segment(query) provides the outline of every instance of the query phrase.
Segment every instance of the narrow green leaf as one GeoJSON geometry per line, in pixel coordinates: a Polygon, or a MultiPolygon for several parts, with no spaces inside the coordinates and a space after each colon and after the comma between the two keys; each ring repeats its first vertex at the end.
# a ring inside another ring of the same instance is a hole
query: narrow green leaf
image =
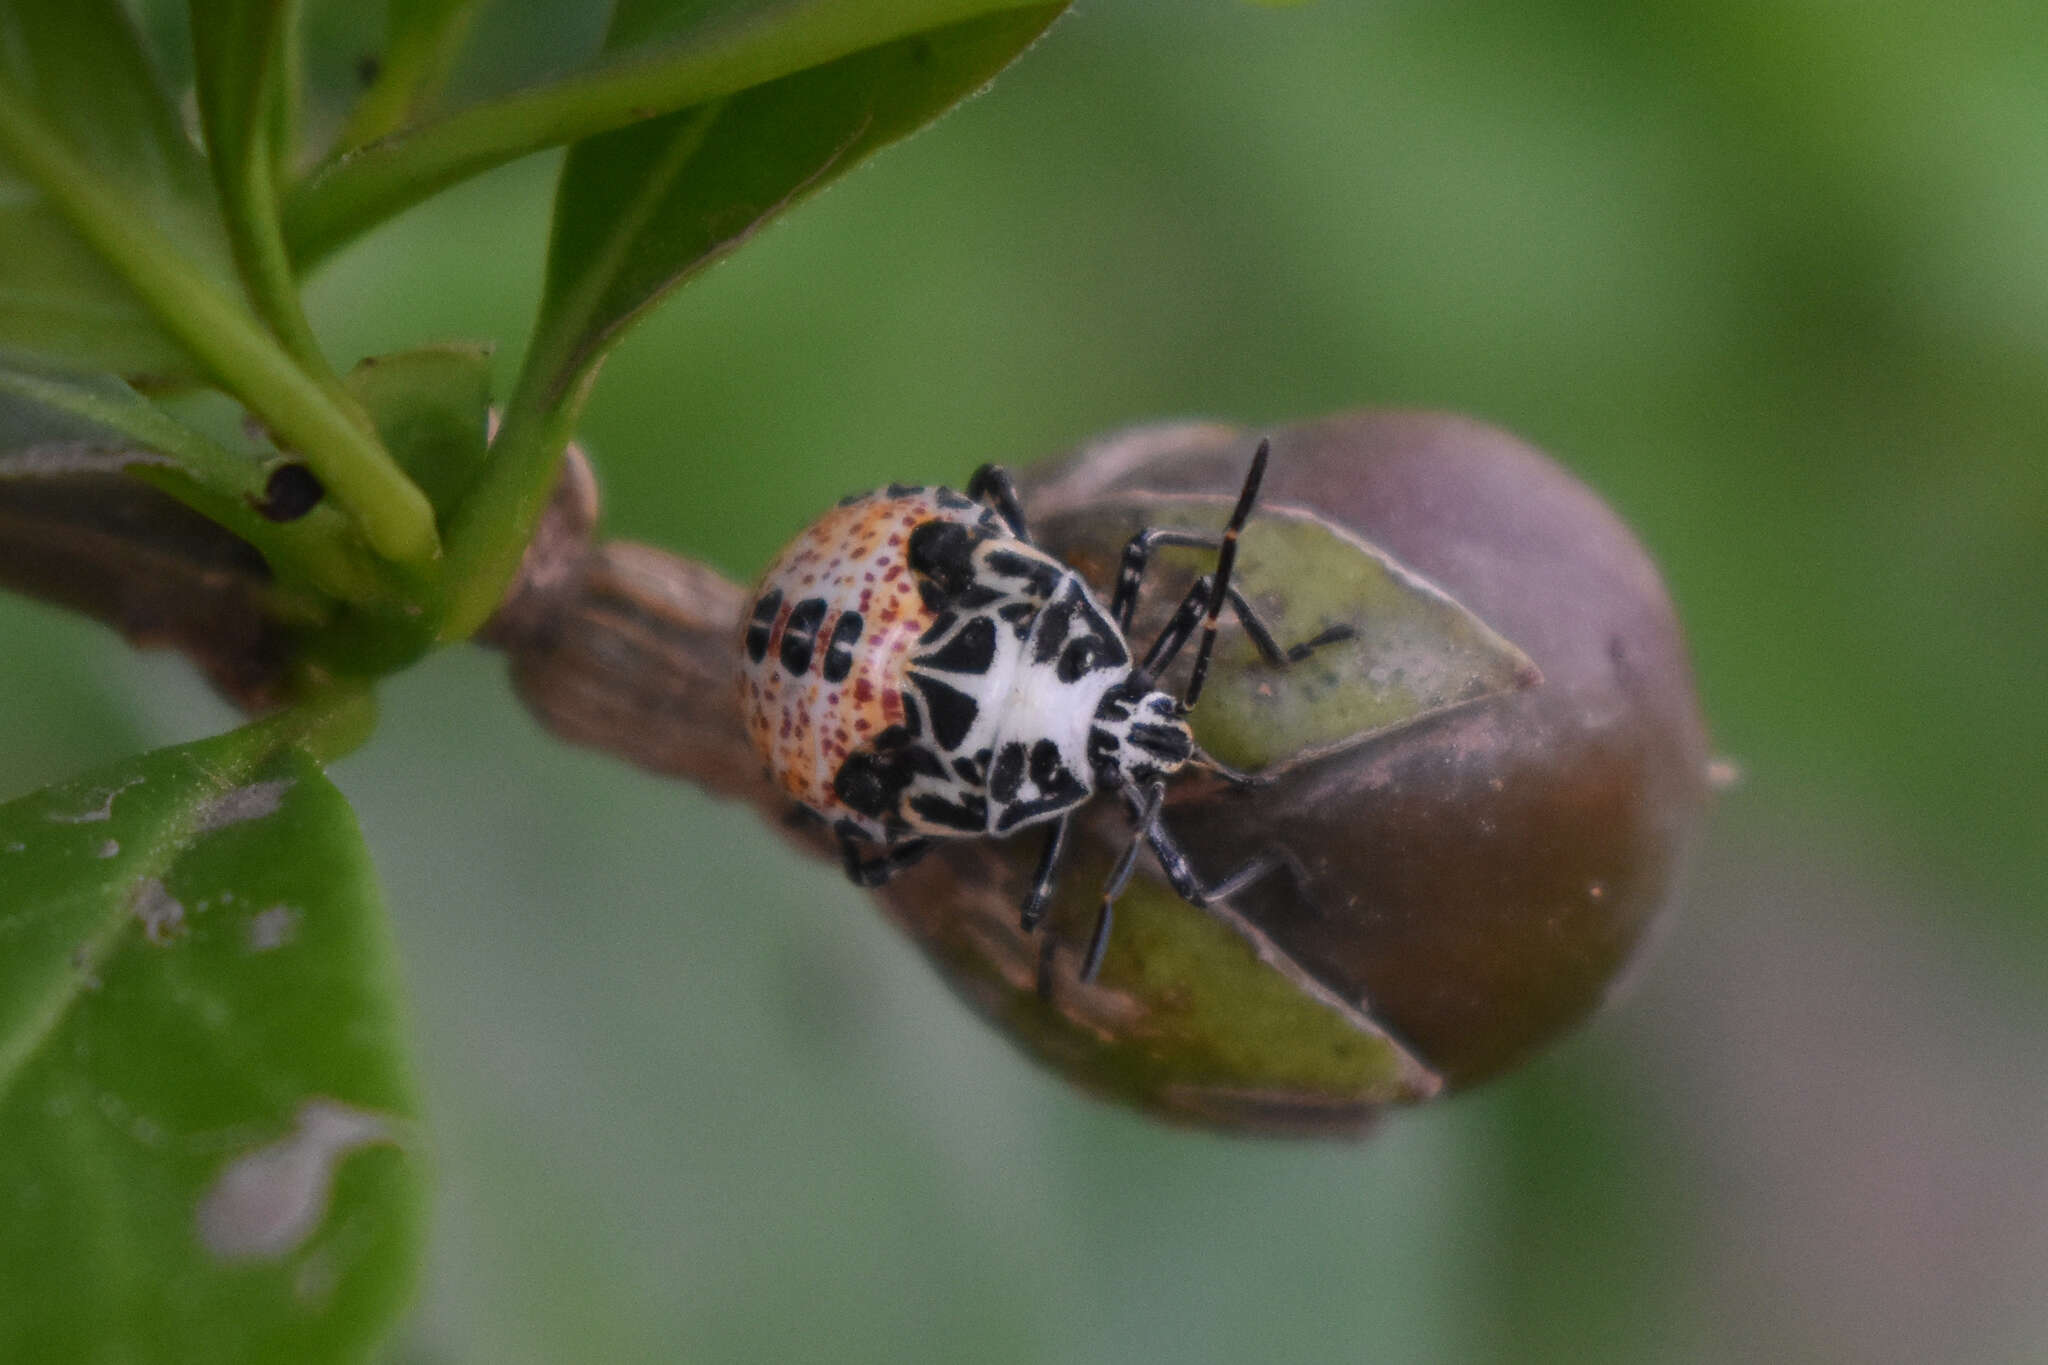
{"type": "Polygon", "coordinates": [[[458,594],[443,635],[459,639],[477,628],[497,603],[551,484],[552,472],[582,392],[606,350],[667,291],[742,243],[771,219],[877,150],[915,130],[982,86],[1035,40],[1065,8],[1063,0],[917,34],[745,90],[740,94],[587,140],[571,150],[560,179],[541,315],[507,414],[491,473],[451,529],[451,578],[458,594]]]}
{"type": "Polygon", "coordinates": [[[542,148],[573,142],[669,112],[696,106],[888,43],[1003,13],[1051,15],[1065,6],[1012,0],[755,0],[648,0],[620,5],[605,53],[588,67],[564,79],[453,112],[407,128],[330,161],[288,196],[284,229],[294,257],[304,263],[317,260],[378,222],[455,182],[542,148]]]}
{"type": "MultiPolygon", "coordinates": [[[[1227,629],[1219,637],[1205,692],[1193,718],[1197,739],[1209,754],[1241,770],[1259,772],[1360,743],[1439,713],[1541,681],[1529,657],[1452,598],[1381,551],[1306,513],[1262,507],[1242,536],[1235,580],[1286,648],[1332,627],[1350,627],[1354,637],[1323,646],[1285,671],[1265,663],[1245,630],[1227,629]]],[[[1042,540],[1098,582],[1113,581],[1122,545],[1146,524],[1216,533],[1228,516],[1230,500],[1203,496],[1118,495],[1095,506],[1051,517],[1035,528],[1042,540]]],[[[1198,575],[1214,566],[1214,551],[1162,547],[1147,580],[1152,618],[1163,618],[1198,575]]],[[[1135,635],[1143,641],[1163,620],[1141,618],[1135,635]]]]}
{"type": "Polygon", "coordinates": [[[425,1164],[397,1004],[393,953],[368,860],[347,804],[295,741],[296,716],[145,757],[0,807],[0,1152],[0,1357],[12,1361],[332,1361],[361,1359],[403,1307],[418,1263],[425,1164]]]}
{"type": "MultiPolygon", "coordinates": [[[[205,164],[183,131],[170,96],[125,10],[116,0],[0,0],[0,84],[61,132],[75,155],[94,168],[205,272],[222,281],[233,277],[228,243],[213,207],[205,164]]],[[[0,153],[0,348],[73,367],[168,378],[189,378],[197,371],[192,358],[21,170],[0,153]]]]}

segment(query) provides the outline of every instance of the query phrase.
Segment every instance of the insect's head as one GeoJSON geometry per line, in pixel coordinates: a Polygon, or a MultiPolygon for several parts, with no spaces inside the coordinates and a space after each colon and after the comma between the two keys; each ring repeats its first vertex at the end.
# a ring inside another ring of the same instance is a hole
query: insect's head
{"type": "Polygon", "coordinates": [[[1089,731],[1088,754],[1098,790],[1140,786],[1182,768],[1194,754],[1195,746],[1179,701],[1170,694],[1154,690],[1152,679],[1142,670],[1135,670],[1103,694],[1089,731]]]}

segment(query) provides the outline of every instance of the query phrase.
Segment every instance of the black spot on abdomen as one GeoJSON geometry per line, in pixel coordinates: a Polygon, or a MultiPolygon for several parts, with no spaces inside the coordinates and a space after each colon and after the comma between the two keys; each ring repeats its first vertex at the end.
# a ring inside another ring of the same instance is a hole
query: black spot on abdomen
{"type": "Polygon", "coordinates": [[[793,608],[786,624],[780,645],[780,661],[790,673],[800,675],[808,669],[814,653],[817,633],[830,606],[824,598],[810,598],[800,602],[793,608]]]}
{"type": "Polygon", "coordinates": [[[879,819],[894,814],[902,792],[911,780],[911,774],[903,764],[867,751],[857,751],[843,761],[834,777],[833,791],[844,805],[860,814],[879,819]]]}
{"type": "Polygon", "coordinates": [[[774,622],[783,601],[783,592],[778,587],[763,595],[755,604],[745,636],[745,649],[752,662],[759,664],[765,657],[774,622]]]}
{"type": "Polygon", "coordinates": [[[976,676],[985,676],[993,665],[997,636],[995,621],[987,616],[978,616],[971,619],[941,648],[916,660],[919,665],[948,672],[976,676]]]}
{"type": "Polygon", "coordinates": [[[1009,550],[992,548],[983,560],[991,571],[1005,577],[1026,581],[1035,595],[1045,598],[1051,597],[1059,585],[1061,574],[1056,567],[1038,558],[1009,550]]]}
{"type": "Polygon", "coordinates": [[[987,808],[985,799],[979,796],[970,796],[956,803],[934,793],[927,792],[911,798],[909,805],[911,811],[929,823],[964,832],[981,833],[987,829],[987,808]]]}
{"type": "Polygon", "coordinates": [[[992,766],[989,781],[990,794],[1000,802],[1006,803],[1015,799],[1021,789],[1026,763],[1026,745],[1014,741],[1004,745],[992,766]]]}
{"type": "MultiPolygon", "coordinates": [[[[911,531],[906,547],[907,562],[912,570],[927,580],[929,585],[936,588],[939,600],[947,600],[967,589],[974,580],[973,550],[985,538],[969,527],[957,522],[935,519],[920,524],[911,531]]],[[[919,587],[929,606],[933,595],[923,593],[924,584],[919,587]]]]}
{"type": "Polygon", "coordinates": [[[854,661],[853,648],[860,638],[864,628],[864,619],[858,611],[847,610],[840,614],[830,635],[821,672],[825,682],[839,683],[849,675],[854,661]]]}
{"type": "Polygon", "coordinates": [[[1069,597],[1053,602],[1038,613],[1032,641],[1032,661],[1039,664],[1053,663],[1066,645],[1078,604],[1073,598],[1069,597]]]}
{"type": "Polygon", "coordinates": [[[1027,601],[1010,603],[998,608],[998,615],[1011,624],[1020,639],[1027,636],[1038,611],[1037,604],[1027,601]]]}
{"type": "Polygon", "coordinates": [[[1033,744],[1030,753],[1029,773],[1033,784],[1043,790],[1050,790],[1064,772],[1058,745],[1050,739],[1040,739],[1033,744]]]}
{"type": "Polygon", "coordinates": [[[922,695],[931,725],[932,736],[942,749],[950,751],[960,748],[978,716],[978,706],[972,697],[956,688],[916,671],[910,671],[911,680],[922,695]]]}

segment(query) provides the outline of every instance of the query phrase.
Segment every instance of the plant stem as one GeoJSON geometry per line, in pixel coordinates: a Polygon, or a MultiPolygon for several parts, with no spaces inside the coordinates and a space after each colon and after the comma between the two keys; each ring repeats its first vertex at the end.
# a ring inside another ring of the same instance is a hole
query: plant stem
{"type": "Polygon", "coordinates": [[[439,633],[443,641],[458,641],[472,636],[495,611],[518,570],[528,540],[550,496],[562,453],[570,440],[599,368],[595,360],[557,387],[558,369],[529,356],[491,451],[485,477],[459,507],[450,526],[443,580],[449,585],[439,633]]]}
{"type": "Polygon", "coordinates": [[[217,169],[216,181],[233,253],[248,293],[279,342],[299,364],[331,391],[338,388],[303,310],[297,280],[278,225],[267,127],[258,127],[259,138],[240,177],[217,169]]]}
{"type": "Polygon", "coordinates": [[[551,278],[563,268],[560,258],[550,261],[551,284],[482,481],[465,501],[450,531],[447,580],[452,586],[441,638],[462,639],[475,632],[497,607],[518,568],[522,552],[553,489],[556,468],[604,356],[620,334],[619,326],[601,327],[596,321],[623,263],[674,182],[698,152],[727,102],[722,99],[673,118],[669,147],[638,182],[634,200],[619,209],[609,227],[606,245],[581,264],[573,283],[551,278]]]}
{"type": "Polygon", "coordinates": [[[12,92],[0,88],[0,150],[37,185],[80,235],[128,284],[174,336],[285,443],[302,456],[356,521],[375,550],[403,564],[422,565],[439,553],[432,506],[371,433],[352,419],[314,379],[303,371],[234,300],[226,296],[116,191],[98,179],[12,92]]]}
{"type": "Polygon", "coordinates": [[[297,281],[281,233],[275,189],[277,170],[295,135],[298,90],[294,40],[299,7],[295,0],[239,7],[196,0],[194,50],[201,120],[208,148],[207,158],[235,261],[253,306],[288,352],[333,395],[339,388],[304,314],[297,281]],[[238,23],[223,11],[239,8],[238,23]]]}
{"type": "Polygon", "coordinates": [[[368,688],[352,681],[330,680],[316,690],[311,690],[279,719],[288,727],[289,739],[325,766],[361,747],[373,734],[377,717],[376,696],[368,688]]]}

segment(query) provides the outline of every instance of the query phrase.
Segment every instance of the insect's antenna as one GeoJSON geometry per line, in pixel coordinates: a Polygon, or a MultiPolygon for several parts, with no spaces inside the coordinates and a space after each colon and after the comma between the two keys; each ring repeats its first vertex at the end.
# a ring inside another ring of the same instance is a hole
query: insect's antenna
{"type": "Polygon", "coordinates": [[[1237,553],[1239,535],[1248,520],[1257,497],[1269,455],[1270,441],[1262,438],[1258,446],[1234,511],[1224,530],[1212,586],[1202,627],[1202,637],[1182,705],[1184,711],[1192,708],[1200,695],[1218,632],[1220,615],[1229,595],[1230,581],[1237,553]]]}

